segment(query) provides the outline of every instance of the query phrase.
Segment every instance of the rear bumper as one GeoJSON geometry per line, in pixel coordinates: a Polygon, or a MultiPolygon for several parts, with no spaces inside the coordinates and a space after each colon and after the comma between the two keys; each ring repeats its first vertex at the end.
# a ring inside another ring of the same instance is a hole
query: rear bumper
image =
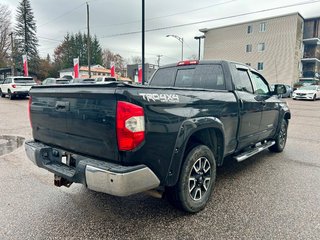
{"type": "Polygon", "coordinates": [[[12,91],[13,94],[18,95],[27,95],[25,96],[29,95],[29,91],[25,91],[15,90],[17,91],[12,91]]]}
{"type": "Polygon", "coordinates": [[[82,183],[90,189],[96,191],[105,193],[116,196],[128,196],[137,193],[153,189],[159,186],[160,182],[156,175],[152,171],[151,169],[144,165],[128,166],[124,166],[117,164],[111,163],[82,156],[74,156],[74,166],[70,166],[63,163],[61,159],[65,153],[63,150],[54,148],[41,143],[30,140],[25,142],[25,148],[27,156],[34,164],[51,172],[72,182],[82,183]]]}

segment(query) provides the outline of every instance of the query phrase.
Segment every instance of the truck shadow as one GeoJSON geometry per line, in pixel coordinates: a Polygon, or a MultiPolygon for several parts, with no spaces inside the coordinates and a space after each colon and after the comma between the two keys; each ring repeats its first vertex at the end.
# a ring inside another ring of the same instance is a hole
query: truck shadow
{"type": "MultiPolygon", "coordinates": [[[[166,199],[157,199],[143,193],[127,197],[117,197],[89,190],[84,187],[82,188],[83,194],[82,198],[87,198],[86,200],[93,203],[95,209],[97,214],[102,216],[106,214],[110,215],[111,214],[117,217],[130,217],[130,221],[146,219],[149,221],[156,223],[160,218],[173,219],[181,217],[185,217],[194,214],[188,214],[173,207],[166,199]]],[[[221,186],[226,184],[226,181],[229,181],[233,179],[239,179],[244,172],[252,171],[264,161],[267,161],[268,155],[270,158],[270,152],[265,151],[243,162],[239,163],[235,160],[231,158],[227,159],[226,160],[223,166],[217,169],[217,174],[215,190],[214,189],[213,197],[209,203],[206,210],[195,215],[202,214],[209,209],[216,211],[216,206],[215,205],[220,204],[219,200],[214,197],[221,186]],[[213,205],[213,198],[216,203],[213,205]]],[[[84,207],[83,205],[78,207],[84,207]]]]}
{"type": "MultiPolygon", "coordinates": [[[[213,195],[206,208],[202,211],[196,214],[189,214],[176,209],[166,200],[154,198],[145,194],[138,194],[124,198],[111,196],[103,193],[94,192],[80,185],[74,185],[69,189],[59,190],[60,200],[49,201],[48,206],[41,214],[45,218],[51,217],[50,222],[54,222],[56,228],[72,224],[73,228],[68,228],[65,236],[81,237],[83,232],[97,239],[192,239],[197,239],[199,231],[204,236],[210,236],[221,228],[221,222],[226,221],[226,217],[233,219],[234,212],[230,211],[231,207],[244,200],[239,199],[239,191],[242,195],[249,196],[253,193],[246,190],[249,184],[262,177],[258,174],[254,175],[258,168],[263,169],[268,159],[273,155],[266,151],[243,162],[238,163],[228,158],[223,167],[218,167],[216,184],[213,195]],[[76,220],[70,222],[70,218],[76,220]]],[[[47,223],[41,222],[39,227],[43,236],[52,232],[52,228],[47,223]]]]}

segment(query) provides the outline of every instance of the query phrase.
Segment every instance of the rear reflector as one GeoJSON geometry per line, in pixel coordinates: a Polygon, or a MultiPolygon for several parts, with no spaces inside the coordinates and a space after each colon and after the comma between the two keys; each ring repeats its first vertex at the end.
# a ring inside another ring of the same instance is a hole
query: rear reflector
{"type": "Polygon", "coordinates": [[[140,145],[144,141],[145,135],[145,125],[144,112],[143,108],[134,104],[122,101],[117,102],[116,128],[117,130],[117,135],[118,149],[121,151],[129,151],[134,149],[140,145]]]}
{"type": "Polygon", "coordinates": [[[197,60],[184,60],[186,61],[182,61],[178,62],[177,66],[190,65],[195,65],[199,63],[199,61],[197,60]]]}

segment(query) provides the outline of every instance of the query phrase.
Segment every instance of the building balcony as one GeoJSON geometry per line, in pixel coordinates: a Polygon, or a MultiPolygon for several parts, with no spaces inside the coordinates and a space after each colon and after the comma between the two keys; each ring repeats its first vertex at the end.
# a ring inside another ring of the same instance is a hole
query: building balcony
{"type": "Polygon", "coordinates": [[[320,60],[319,59],[314,57],[312,58],[313,57],[309,58],[305,58],[305,57],[301,59],[301,62],[304,63],[320,63],[320,60]]]}
{"type": "Polygon", "coordinates": [[[303,71],[302,73],[302,77],[300,78],[314,78],[319,79],[319,73],[314,71],[303,71]]]}
{"type": "Polygon", "coordinates": [[[311,58],[320,59],[320,52],[312,51],[305,51],[303,57],[303,59],[307,59],[311,58]]]}
{"type": "Polygon", "coordinates": [[[308,39],[303,39],[304,45],[319,45],[320,43],[320,39],[318,38],[306,38],[308,39]]]}

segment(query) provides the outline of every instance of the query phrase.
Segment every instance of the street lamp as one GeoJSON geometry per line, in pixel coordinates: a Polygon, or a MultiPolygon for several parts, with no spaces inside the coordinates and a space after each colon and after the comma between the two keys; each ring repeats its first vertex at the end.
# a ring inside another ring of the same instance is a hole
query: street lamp
{"type": "Polygon", "coordinates": [[[182,46],[181,59],[182,62],[183,60],[183,46],[184,42],[183,38],[176,35],[166,35],[166,37],[173,37],[177,39],[177,40],[181,42],[182,46]]]}
{"type": "Polygon", "coordinates": [[[199,47],[198,56],[198,60],[200,60],[200,53],[201,39],[204,39],[205,37],[205,35],[201,35],[203,36],[196,36],[193,38],[199,41],[199,47]]]}

